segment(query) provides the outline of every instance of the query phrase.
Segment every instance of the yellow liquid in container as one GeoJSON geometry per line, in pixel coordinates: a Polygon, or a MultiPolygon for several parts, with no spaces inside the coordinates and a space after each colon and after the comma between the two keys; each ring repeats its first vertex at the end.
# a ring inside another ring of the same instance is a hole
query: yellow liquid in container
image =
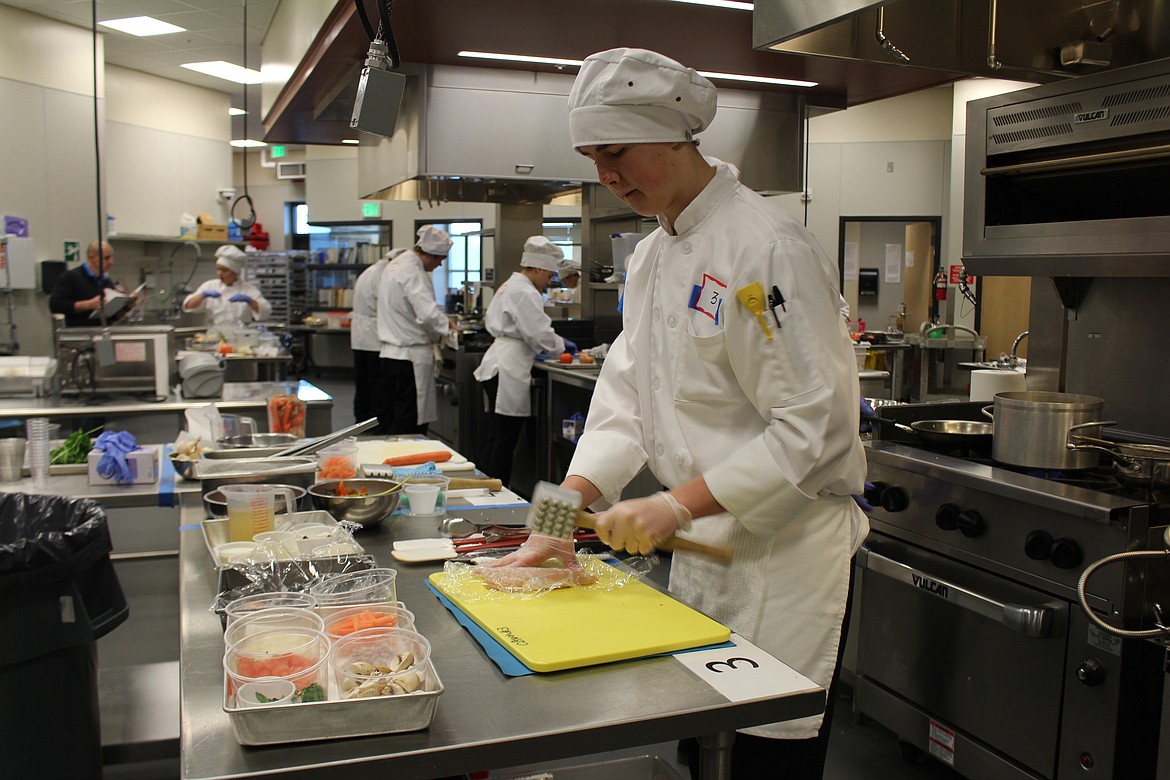
{"type": "Polygon", "coordinates": [[[229,540],[233,542],[241,541],[245,542],[251,541],[256,534],[274,530],[274,514],[271,510],[265,511],[264,507],[253,507],[243,510],[228,509],[228,522],[229,540]]]}

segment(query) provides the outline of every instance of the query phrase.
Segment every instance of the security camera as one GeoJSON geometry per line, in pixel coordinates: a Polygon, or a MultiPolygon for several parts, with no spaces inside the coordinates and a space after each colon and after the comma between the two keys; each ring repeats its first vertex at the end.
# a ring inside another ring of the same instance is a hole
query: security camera
{"type": "Polygon", "coordinates": [[[219,189],[218,193],[220,200],[226,203],[230,203],[236,198],[236,191],[233,189],[219,189]]]}

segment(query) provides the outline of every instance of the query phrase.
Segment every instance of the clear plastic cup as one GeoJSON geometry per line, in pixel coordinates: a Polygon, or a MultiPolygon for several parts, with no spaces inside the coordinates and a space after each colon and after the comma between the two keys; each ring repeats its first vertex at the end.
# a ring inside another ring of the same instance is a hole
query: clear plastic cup
{"type": "Polygon", "coordinates": [[[330,614],[323,622],[326,635],[335,640],[369,628],[401,628],[414,630],[415,626],[415,616],[411,611],[402,606],[386,604],[371,604],[338,609],[330,614]]]}
{"type": "Polygon", "coordinates": [[[446,513],[447,496],[450,479],[445,476],[415,476],[410,478],[405,482],[403,499],[406,513],[412,516],[429,517],[440,516],[446,513]]]}
{"type": "Polygon", "coordinates": [[[49,476],[50,456],[49,419],[42,417],[30,418],[26,421],[26,431],[28,439],[27,450],[27,458],[31,476],[36,481],[44,481],[49,476]]]}
{"type": "Polygon", "coordinates": [[[281,591],[274,592],[256,593],[236,599],[228,603],[225,608],[226,626],[230,627],[235,621],[248,614],[260,610],[276,607],[291,607],[313,609],[317,607],[317,600],[312,594],[299,592],[281,591]]]}
{"type": "Polygon", "coordinates": [[[367,604],[393,604],[397,602],[396,585],[397,570],[389,568],[371,568],[325,576],[310,584],[309,593],[315,597],[319,607],[331,607],[367,604]]]}
{"type": "Polygon", "coordinates": [[[296,686],[298,693],[314,683],[326,689],[328,682],[326,671],[330,645],[328,638],[320,631],[304,628],[277,628],[246,635],[228,648],[224,656],[223,665],[228,676],[229,694],[233,695],[241,685],[272,677],[291,680],[296,686]]]}
{"type": "Polygon", "coordinates": [[[302,628],[318,631],[324,631],[325,623],[321,616],[311,609],[300,607],[271,607],[250,612],[232,622],[224,632],[224,645],[230,647],[246,637],[264,631],[282,628],[302,628]]]}
{"type": "Polygon", "coordinates": [[[299,547],[296,533],[289,531],[265,531],[254,535],[253,540],[257,546],[257,550],[265,549],[270,550],[277,559],[287,559],[295,557],[299,552],[299,547]]]}
{"type": "Polygon", "coordinates": [[[329,662],[341,699],[412,693],[426,687],[430,677],[430,643],[421,633],[403,628],[371,628],[358,631],[335,641],[330,653],[329,662]],[[402,658],[408,652],[409,658],[402,658]]]}
{"type": "Polygon", "coordinates": [[[339,444],[324,448],[318,453],[318,465],[316,475],[317,481],[340,479],[353,479],[358,477],[357,446],[344,441],[339,444]]]}

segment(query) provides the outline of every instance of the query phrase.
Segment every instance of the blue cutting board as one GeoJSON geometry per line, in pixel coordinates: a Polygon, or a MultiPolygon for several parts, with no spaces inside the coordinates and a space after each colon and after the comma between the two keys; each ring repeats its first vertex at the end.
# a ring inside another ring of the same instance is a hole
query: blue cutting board
{"type": "Polygon", "coordinates": [[[563,588],[538,597],[490,592],[476,579],[440,572],[430,575],[429,582],[526,666],[536,672],[552,672],[723,643],[730,637],[730,629],[663,593],[604,565],[598,566],[599,583],[591,586],[563,588]],[[613,585],[621,579],[627,580],[620,588],[613,585]]]}

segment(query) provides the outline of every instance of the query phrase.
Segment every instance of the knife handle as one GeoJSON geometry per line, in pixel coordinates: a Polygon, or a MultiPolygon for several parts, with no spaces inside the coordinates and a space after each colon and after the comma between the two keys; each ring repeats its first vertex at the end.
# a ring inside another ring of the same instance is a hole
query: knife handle
{"type": "Polygon", "coordinates": [[[479,478],[451,477],[447,488],[451,490],[484,488],[491,492],[500,492],[503,488],[502,481],[498,479],[479,478]]]}
{"type": "MultiPolygon", "coordinates": [[[[733,553],[730,549],[711,546],[676,536],[663,541],[657,545],[658,549],[668,551],[683,550],[712,557],[725,563],[731,563],[733,559],[733,553]]],[[[579,510],[576,525],[587,529],[594,530],[594,522],[592,514],[579,510]]]]}

